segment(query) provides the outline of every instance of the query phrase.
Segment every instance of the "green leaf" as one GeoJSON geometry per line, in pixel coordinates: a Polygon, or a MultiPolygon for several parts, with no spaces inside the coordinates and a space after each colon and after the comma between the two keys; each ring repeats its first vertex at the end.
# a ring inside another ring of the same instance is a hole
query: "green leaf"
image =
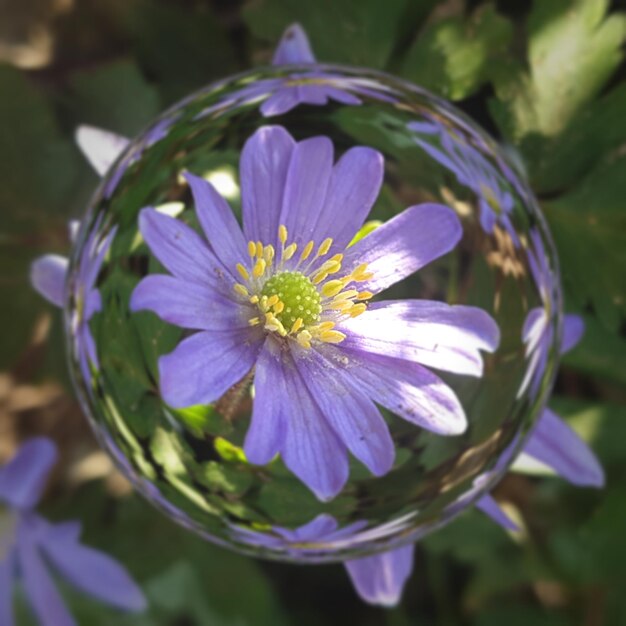
{"type": "Polygon", "coordinates": [[[511,22],[496,12],[494,6],[486,5],[476,10],[468,20],[459,16],[447,18],[432,24],[417,37],[408,53],[403,66],[403,75],[409,79],[428,89],[453,100],[460,100],[473,94],[488,79],[493,62],[507,53],[512,34],[511,22]]]}
{"type": "Polygon", "coordinates": [[[134,44],[139,62],[156,80],[167,104],[173,102],[218,78],[222,78],[237,70],[234,51],[221,25],[210,11],[190,11],[188,7],[173,3],[143,0],[133,3],[129,13],[127,27],[134,44]]]}
{"type": "Polygon", "coordinates": [[[387,0],[383,2],[376,0],[320,0],[316,2],[303,2],[299,0],[261,0],[252,4],[243,11],[245,21],[256,36],[276,45],[286,27],[297,21],[307,30],[317,60],[329,63],[349,63],[377,69],[385,67],[392,52],[396,34],[402,26],[408,0],[387,0]]]}
{"type": "Polygon", "coordinates": [[[125,135],[133,136],[149,124],[160,111],[161,107],[160,99],[154,87],[148,84],[134,61],[120,61],[99,67],[95,70],[77,72],[72,77],[70,85],[75,118],[82,123],[87,123],[125,135]]]}
{"type": "Polygon", "coordinates": [[[608,0],[535,0],[533,10],[528,21],[528,71],[517,63],[501,64],[495,82],[499,103],[492,102],[494,113],[506,135],[516,141],[532,132],[550,137],[559,134],[579,111],[600,92],[622,59],[621,46],[626,38],[626,19],[621,13],[607,16],[608,0]]]}
{"type": "Polygon", "coordinates": [[[563,275],[568,291],[581,306],[591,302],[600,320],[608,327],[615,330],[626,313],[626,215],[625,207],[626,189],[626,177],[624,171],[626,156],[622,156],[597,168],[578,185],[573,191],[553,202],[544,204],[544,209],[552,230],[560,257],[563,275]]]}
{"type": "Polygon", "coordinates": [[[535,159],[527,163],[531,174],[533,188],[540,193],[550,193],[564,189],[574,184],[611,151],[619,148],[626,140],[626,126],[624,114],[626,110],[626,85],[621,84],[601,99],[586,107],[575,116],[564,132],[553,140],[545,143],[535,159]]]}
{"type": "Polygon", "coordinates": [[[0,264],[2,268],[2,279],[0,283],[0,299],[3,304],[0,321],[5,329],[10,328],[10,332],[3,332],[0,344],[0,363],[8,367],[28,342],[37,316],[50,309],[49,305],[29,287],[29,267],[32,260],[45,252],[63,253],[66,243],[66,222],[76,201],[74,194],[80,170],[80,163],[77,152],[69,141],[63,137],[52,108],[41,91],[20,72],[12,68],[0,66],[0,166],[2,171],[0,189],[0,264]]]}
{"type": "Polygon", "coordinates": [[[626,384],[626,340],[612,333],[591,317],[585,316],[585,333],[581,342],[575,349],[564,357],[563,363],[594,376],[600,380],[611,380],[617,383],[626,384]]]}
{"type": "Polygon", "coordinates": [[[2,231],[6,233],[10,224],[12,230],[31,230],[37,222],[58,211],[67,211],[66,201],[70,195],[76,177],[77,156],[70,142],[63,137],[58,126],[52,108],[45,98],[23,74],[11,68],[0,66],[0,120],[0,153],[2,157],[2,184],[0,188],[0,204],[3,208],[2,215],[2,231]]]}

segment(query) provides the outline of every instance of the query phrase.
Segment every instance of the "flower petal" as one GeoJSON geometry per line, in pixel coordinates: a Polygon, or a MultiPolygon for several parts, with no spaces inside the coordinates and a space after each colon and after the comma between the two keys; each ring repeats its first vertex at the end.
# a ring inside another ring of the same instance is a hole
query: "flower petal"
{"type": "Polygon", "coordinates": [[[146,600],[141,590],[122,566],[112,558],[105,554],[94,549],[84,546],[73,540],[62,540],[57,536],[53,536],[42,540],[42,547],[54,566],[68,582],[83,592],[96,598],[101,601],[121,609],[129,611],[140,611],[146,609],[146,600]]]}
{"type": "Polygon", "coordinates": [[[378,196],[382,184],[384,169],[384,160],[381,152],[365,147],[356,147],[347,151],[333,167],[327,194],[324,202],[318,213],[311,213],[307,218],[320,241],[327,237],[333,238],[334,248],[342,252],[350,242],[365,220],[378,196]]]}
{"type": "Polygon", "coordinates": [[[440,302],[420,300],[374,302],[363,314],[341,323],[341,328],[349,337],[346,347],[354,346],[363,351],[390,356],[457,373],[476,376],[482,375],[483,364],[480,349],[492,352],[497,348],[499,341],[499,329],[494,320],[484,311],[476,307],[457,305],[453,306],[440,302]]]}
{"type": "Polygon", "coordinates": [[[165,402],[175,408],[183,408],[199,404],[208,404],[217,400],[229,389],[243,378],[254,365],[260,346],[251,330],[247,328],[243,330],[232,330],[219,332],[205,331],[197,333],[184,340],[169,354],[159,358],[160,390],[165,402]]]}
{"type": "Polygon", "coordinates": [[[275,51],[272,61],[272,65],[302,64],[315,63],[316,60],[313,53],[306,33],[300,24],[294,23],[289,26],[285,31],[275,51]]]}
{"type": "Polygon", "coordinates": [[[495,522],[506,530],[515,531],[519,531],[520,529],[518,525],[506,514],[490,494],[485,494],[476,502],[475,506],[495,522]]]}
{"type": "Polygon", "coordinates": [[[10,551],[0,562],[0,624],[7,626],[14,626],[13,612],[12,608],[13,590],[13,570],[14,566],[12,554],[10,551]]]}
{"type": "Polygon", "coordinates": [[[360,288],[377,293],[405,278],[451,250],[456,246],[462,235],[461,223],[452,209],[442,205],[428,203],[410,207],[377,228],[348,250],[343,265],[348,271],[362,263],[368,263],[368,271],[374,272],[374,277],[366,283],[359,283],[360,288]]]}
{"type": "Polygon", "coordinates": [[[248,328],[247,320],[241,317],[242,307],[231,300],[227,299],[207,285],[184,281],[169,275],[154,274],[147,276],[141,280],[132,293],[130,301],[130,311],[150,310],[157,314],[162,320],[183,328],[202,330],[227,330],[233,328],[248,328]]]}
{"type": "MultiPolygon", "coordinates": [[[[338,87],[332,86],[330,82],[329,84],[325,85],[325,92],[328,98],[347,105],[358,105],[362,104],[362,100],[353,94],[338,87]]],[[[357,89],[357,92],[366,95],[370,95],[376,99],[379,93],[375,92],[368,94],[368,89],[357,89]]],[[[354,88],[351,84],[350,86],[354,88]]]]}
{"type": "Polygon", "coordinates": [[[185,177],[191,188],[199,221],[213,252],[225,267],[235,271],[236,264],[247,258],[247,246],[240,227],[229,205],[215,189],[212,184],[202,178],[186,172],[185,177]]]}
{"type": "MultiPolygon", "coordinates": [[[[273,399],[274,407],[280,414],[280,428],[284,431],[280,453],[287,467],[322,501],[330,500],[340,492],[348,477],[348,455],[345,447],[327,423],[324,415],[308,391],[302,376],[290,354],[286,352],[282,353],[270,338],[266,343],[265,356],[275,360],[272,366],[273,380],[268,382],[273,384],[273,399]]],[[[248,439],[245,444],[250,445],[248,439]]]]}
{"type": "Polygon", "coordinates": [[[260,108],[261,114],[265,117],[270,117],[285,114],[303,102],[302,101],[300,92],[296,87],[284,86],[279,86],[276,92],[271,95],[268,99],[263,102],[260,108]]]}
{"type": "Polygon", "coordinates": [[[179,220],[158,212],[150,208],[142,210],[139,217],[139,227],[142,234],[151,251],[166,268],[175,276],[185,281],[195,282],[203,285],[207,285],[228,295],[232,295],[232,280],[228,279],[225,270],[209,249],[198,233],[179,220]]]}
{"type": "Polygon", "coordinates": [[[37,437],[26,441],[22,444],[13,458],[4,466],[0,470],[0,501],[6,502],[12,507],[18,509],[31,509],[37,504],[47,483],[48,475],[57,459],[57,447],[50,439],[43,437],[37,437]]]}
{"type": "Polygon", "coordinates": [[[297,365],[308,389],[323,413],[328,423],[351,453],[358,459],[376,476],[384,475],[391,469],[395,456],[395,449],[387,425],[378,409],[367,395],[363,394],[361,385],[355,385],[352,378],[336,367],[332,361],[325,359],[317,350],[300,350],[295,357],[297,365]]]}
{"type": "Polygon", "coordinates": [[[104,176],[112,165],[126,148],[130,142],[130,140],[120,135],[94,127],[86,125],[80,125],[76,131],[75,139],[80,149],[83,153],[98,175],[104,176]]]}
{"type": "Polygon", "coordinates": [[[563,330],[560,349],[560,353],[563,354],[574,348],[580,341],[584,333],[585,328],[583,319],[579,316],[574,314],[568,314],[564,316],[563,323],[563,330]]]}
{"type": "Polygon", "coordinates": [[[311,542],[321,540],[325,540],[327,536],[334,533],[337,529],[338,524],[333,516],[326,514],[320,514],[308,523],[293,530],[277,527],[273,529],[287,541],[291,543],[301,542],[311,542]]]}
{"type": "Polygon", "coordinates": [[[552,468],[562,477],[576,486],[602,487],[605,481],[604,472],[596,456],[583,440],[576,434],[574,430],[557,415],[549,409],[545,409],[536,424],[523,450],[527,454],[552,468]]]}
{"type": "Polygon", "coordinates": [[[288,168],[295,143],[290,134],[281,126],[265,126],[256,131],[252,137],[247,140],[242,151],[240,166],[240,177],[244,234],[247,239],[275,245],[277,241],[280,215],[282,207],[288,168]]]}
{"type": "Polygon", "coordinates": [[[32,538],[28,537],[27,530],[23,530],[18,541],[18,559],[22,582],[29,602],[39,621],[42,626],[77,626],[67,608],[51,578],[32,538]]]}
{"type": "Polygon", "coordinates": [[[359,596],[367,603],[387,607],[393,607],[399,603],[405,584],[413,570],[414,548],[412,544],[386,552],[372,556],[344,562],[344,565],[359,596]]]}
{"type": "Polygon", "coordinates": [[[439,378],[427,369],[415,363],[386,355],[369,353],[348,345],[348,337],[333,359],[337,366],[345,366],[348,374],[362,387],[362,392],[374,401],[406,420],[435,433],[443,435],[455,435],[463,433],[467,427],[467,421],[463,408],[453,390],[439,378]]]}
{"type": "Polygon", "coordinates": [[[62,307],[64,303],[65,284],[69,260],[65,257],[53,254],[49,254],[38,258],[31,264],[30,273],[30,280],[34,289],[47,300],[58,307],[62,307]]]}
{"type": "Polygon", "coordinates": [[[288,397],[289,391],[281,387],[284,382],[280,353],[272,338],[266,340],[256,363],[254,382],[255,395],[250,425],[246,434],[244,449],[248,462],[259,465],[264,465],[270,462],[280,451],[284,438],[284,408],[280,403],[280,397],[288,397]]]}
{"type": "Polygon", "coordinates": [[[102,310],[102,298],[99,290],[95,289],[91,289],[87,294],[85,299],[84,308],[83,321],[86,322],[92,318],[94,314],[102,310]]]}
{"type": "Polygon", "coordinates": [[[318,136],[298,142],[293,150],[285,184],[285,189],[279,224],[285,225],[289,234],[289,241],[294,241],[300,244],[305,244],[310,240],[314,240],[318,245],[328,234],[313,227],[312,216],[317,216],[323,207],[330,179],[333,163],[333,145],[330,139],[324,136],[318,136]]]}

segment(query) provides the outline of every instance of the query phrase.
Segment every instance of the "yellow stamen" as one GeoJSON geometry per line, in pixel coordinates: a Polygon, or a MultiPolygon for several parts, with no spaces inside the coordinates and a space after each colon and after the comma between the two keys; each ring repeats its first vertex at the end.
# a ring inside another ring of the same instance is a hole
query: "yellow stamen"
{"type": "Polygon", "coordinates": [[[258,295],[254,295],[250,297],[250,303],[255,304],[259,302],[259,299],[258,295]]]}
{"type": "Polygon", "coordinates": [[[275,315],[281,313],[284,309],[285,307],[284,302],[280,301],[278,301],[273,307],[275,315]]]}
{"type": "Polygon", "coordinates": [[[264,249],[264,253],[263,257],[268,265],[271,265],[275,255],[275,251],[273,246],[269,243],[264,249]]]}
{"type": "Polygon", "coordinates": [[[300,261],[303,261],[307,259],[310,255],[312,251],[314,246],[314,242],[313,241],[309,241],[306,245],[302,252],[300,259],[300,261]]]}
{"type": "Polygon", "coordinates": [[[265,314],[265,321],[266,319],[265,328],[268,330],[276,332],[281,336],[285,336],[287,333],[282,324],[270,311],[265,314]]]}
{"type": "Polygon", "coordinates": [[[272,307],[273,306],[279,302],[279,298],[278,295],[275,294],[270,297],[269,297],[267,301],[267,305],[268,307],[272,307]]]}
{"type": "Polygon", "coordinates": [[[342,280],[330,280],[322,286],[320,290],[323,296],[330,297],[334,297],[342,290],[344,285],[342,280]]]}
{"type": "Polygon", "coordinates": [[[351,308],[353,304],[351,300],[334,300],[324,306],[327,309],[334,310],[345,311],[351,308]]]}
{"type": "Polygon", "coordinates": [[[234,291],[240,295],[244,296],[248,296],[249,294],[248,290],[247,289],[244,285],[237,283],[234,286],[234,291]]]}
{"type": "Polygon", "coordinates": [[[319,272],[325,272],[329,274],[338,272],[341,268],[341,263],[336,261],[329,260],[322,264],[318,271],[319,272]]]}
{"type": "Polygon", "coordinates": [[[257,325],[260,323],[260,319],[257,317],[255,317],[248,320],[248,324],[251,326],[257,325]]]}
{"type": "Polygon", "coordinates": [[[303,323],[303,319],[301,318],[297,318],[295,322],[294,322],[290,331],[290,333],[294,334],[302,327],[303,323]]]}
{"type": "Polygon", "coordinates": [[[335,326],[335,322],[330,321],[320,322],[317,326],[314,327],[317,332],[323,332],[331,330],[335,326]]]}
{"type": "Polygon", "coordinates": [[[249,280],[250,276],[248,272],[244,266],[240,263],[239,262],[236,266],[237,270],[244,280],[249,280]]]}
{"type": "Polygon", "coordinates": [[[304,348],[309,349],[311,348],[311,340],[312,336],[311,333],[306,330],[302,330],[296,337],[298,344],[304,348]]]}
{"type": "Polygon", "coordinates": [[[354,298],[357,294],[357,290],[353,289],[349,289],[338,294],[334,299],[335,302],[346,300],[354,298]]]}
{"type": "Polygon", "coordinates": [[[262,276],[265,271],[266,267],[266,263],[264,259],[261,258],[257,259],[257,260],[252,272],[252,273],[255,278],[260,278],[258,277],[262,276]]]}
{"type": "Polygon", "coordinates": [[[292,243],[284,249],[283,254],[282,256],[284,260],[288,260],[293,257],[297,249],[297,245],[296,243],[292,243]]]}
{"type": "Polygon", "coordinates": [[[357,300],[365,300],[369,299],[373,297],[373,293],[368,291],[362,291],[357,294],[356,297],[357,300]]]}
{"type": "Polygon", "coordinates": [[[319,337],[321,341],[334,344],[342,342],[346,338],[345,334],[338,331],[333,330],[329,330],[321,333],[319,337]]]}
{"type": "Polygon", "coordinates": [[[333,242],[333,238],[326,238],[319,247],[317,252],[316,255],[317,257],[325,255],[329,250],[333,242]]]}
{"type": "Polygon", "coordinates": [[[353,270],[352,275],[353,280],[358,281],[358,282],[368,280],[373,277],[373,273],[367,271],[367,263],[363,263],[358,266],[353,270]]]}
{"type": "Polygon", "coordinates": [[[280,225],[278,231],[278,236],[280,241],[283,245],[286,243],[288,235],[287,229],[284,225],[280,225]]]}
{"type": "Polygon", "coordinates": [[[254,257],[256,253],[256,246],[255,242],[249,240],[248,245],[248,253],[250,257],[254,257]]]}
{"type": "Polygon", "coordinates": [[[364,303],[360,303],[352,306],[347,312],[350,316],[351,317],[356,317],[361,314],[367,309],[367,305],[364,303]]]}
{"type": "Polygon", "coordinates": [[[261,242],[257,240],[256,245],[256,254],[257,258],[262,258],[263,256],[263,248],[264,248],[261,242]]]}
{"type": "Polygon", "coordinates": [[[328,273],[324,272],[319,272],[313,277],[312,282],[317,285],[323,281],[328,277],[328,273]]]}

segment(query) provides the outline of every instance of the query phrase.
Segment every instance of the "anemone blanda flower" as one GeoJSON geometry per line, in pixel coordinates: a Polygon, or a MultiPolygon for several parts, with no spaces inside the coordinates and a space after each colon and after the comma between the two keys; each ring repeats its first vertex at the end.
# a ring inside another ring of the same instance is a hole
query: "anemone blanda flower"
{"type": "Polygon", "coordinates": [[[383,178],[383,155],[368,147],[353,147],[333,165],[333,145],[327,137],[314,137],[296,143],[283,127],[270,126],[259,129],[245,144],[240,163],[244,233],[226,202],[206,180],[187,173],[203,237],[180,221],[149,208],[141,211],[138,226],[149,248],[172,275],[148,275],[138,285],[131,296],[131,311],[151,310],[168,322],[196,332],[159,360],[160,392],[167,403],[176,408],[214,402],[253,370],[255,395],[251,422],[244,446],[249,461],[263,465],[280,453],[286,465],[322,500],[335,497],[348,477],[348,450],[376,475],[387,473],[394,461],[394,445],[376,402],[409,421],[439,434],[458,434],[467,427],[463,409],[453,391],[425,366],[472,376],[482,375],[481,350],[494,351],[499,339],[498,327],[489,315],[478,308],[417,300],[366,303],[373,296],[453,249],[461,236],[461,224],[452,209],[432,203],[410,207],[348,248],[376,200],[383,178]]]}
{"type": "Polygon", "coordinates": [[[406,126],[417,135],[416,142],[429,155],[456,176],[459,183],[467,187],[476,194],[479,206],[479,221],[483,230],[490,235],[493,231],[497,222],[505,229],[516,247],[519,245],[519,239],[510,219],[514,206],[514,199],[502,174],[466,139],[455,134],[438,120],[434,119],[429,121],[411,122],[406,126]],[[423,139],[419,136],[424,135],[427,139],[423,139]]]}
{"type": "Polygon", "coordinates": [[[56,460],[57,453],[54,444],[46,438],[35,438],[24,443],[10,462],[0,469],[0,584],[0,624],[7,626],[14,624],[12,602],[14,584],[21,583],[33,612],[42,626],[74,626],[75,622],[54,585],[50,570],[81,591],[105,603],[122,610],[134,612],[144,610],[146,603],[142,592],[123,567],[110,557],[79,542],[80,524],[76,522],[52,524],[34,512],[45,486],[49,472],[56,460]]]}
{"type": "MultiPolygon", "coordinates": [[[[89,323],[95,313],[102,310],[101,294],[95,285],[104,260],[117,229],[113,228],[102,240],[98,239],[98,222],[89,233],[78,267],[73,296],[75,303],[74,313],[71,323],[72,336],[75,340],[75,346],[83,379],[87,383],[91,378],[91,368],[99,369],[99,362],[95,343],[89,323]]],[[[69,262],[66,257],[50,254],[38,258],[32,263],[30,276],[33,287],[46,299],[57,306],[62,307],[64,303],[67,274],[69,262]]],[[[70,238],[74,241],[78,230],[78,223],[73,221],[70,225],[70,238]]]]}
{"type": "MultiPolygon", "coordinates": [[[[367,603],[388,607],[395,606],[398,602],[404,585],[411,572],[413,564],[413,545],[408,545],[376,555],[349,560],[343,563],[359,596],[367,603]]],[[[271,528],[272,534],[260,531],[239,528],[235,528],[236,533],[249,544],[272,548],[283,548],[294,551],[299,554],[310,549],[315,551],[320,544],[341,541],[349,542],[353,538],[358,536],[367,523],[363,521],[358,521],[341,528],[333,517],[327,514],[321,514],[309,522],[295,529],[289,529],[275,526],[271,528]]]]}
{"type": "Polygon", "coordinates": [[[312,66],[310,70],[294,72],[286,76],[258,80],[230,94],[215,105],[210,106],[198,114],[197,118],[204,117],[231,104],[252,102],[260,98],[264,98],[259,110],[265,118],[284,114],[302,104],[322,106],[332,100],[347,105],[362,105],[361,96],[387,102],[394,101],[393,89],[387,88],[389,93],[382,93],[380,87],[373,89],[369,80],[364,77],[353,77],[348,80],[339,74],[315,66],[316,60],[305,32],[299,24],[294,24],[286,29],[273,56],[272,64],[276,66],[287,65],[312,66]]]}

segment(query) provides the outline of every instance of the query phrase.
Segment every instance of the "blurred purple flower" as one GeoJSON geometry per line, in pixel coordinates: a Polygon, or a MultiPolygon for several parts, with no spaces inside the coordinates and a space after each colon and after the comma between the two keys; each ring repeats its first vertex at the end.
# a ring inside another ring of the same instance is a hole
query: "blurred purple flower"
{"type": "MultiPolygon", "coordinates": [[[[369,604],[391,607],[399,602],[403,587],[412,570],[414,545],[408,545],[375,555],[346,561],[344,565],[359,596],[369,604]]],[[[281,547],[297,556],[307,551],[315,552],[320,549],[320,544],[342,541],[358,540],[359,533],[367,524],[363,521],[355,522],[339,530],[337,521],[331,515],[321,514],[308,523],[294,530],[273,526],[271,530],[273,534],[265,532],[233,527],[235,535],[249,544],[275,549],[281,547]]]]}
{"type": "Polygon", "coordinates": [[[8,507],[0,512],[2,522],[0,537],[0,625],[10,626],[14,624],[12,605],[12,590],[15,582],[20,581],[35,615],[42,626],[72,626],[76,623],[68,611],[52,580],[49,569],[53,570],[74,587],[100,601],[122,610],[137,612],[145,609],[146,601],[140,589],[120,564],[105,554],[79,543],[80,524],[76,522],[51,524],[33,511],[41,496],[49,473],[57,458],[56,446],[48,438],[34,438],[23,444],[10,462],[0,469],[0,503],[8,507]]]}
{"type": "Polygon", "coordinates": [[[456,134],[436,119],[426,121],[408,123],[408,128],[418,135],[423,135],[429,139],[415,138],[416,143],[430,156],[456,176],[459,183],[474,192],[478,198],[479,212],[479,219],[482,229],[489,234],[493,232],[495,224],[499,223],[510,236],[515,246],[519,246],[519,239],[510,220],[510,215],[514,207],[514,198],[508,190],[502,174],[486,157],[465,138],[456,134]]]}
{"type": "Polygon", "coordinates": [[[283,77],[257,80],[247,86],[228,95],[228,97],[202,111],[196,118],[202,118],[229,105],[249,103],[264,97],[271,92],[270,96],[264,100],[260,107],[261,113],[265,118],[284,114],[302,104],[323,106],[332,100],[347,105],[362,105],[361,96],[387,102],[395,101],[392,90],[387,94],[381,93],[379,85],[375,90],[369,79],[352,77],[348,79],[340,74],[323,70],[318,66],[305,31],[299,24],[293,24],[285,31],[274,54],[272,65],[277,66],[287,65],[314,66],[310,71],[298,71],[283,77]]]}
{"type": "MultiPolygon", "coordinates": [[[[112,229],[102,241],[98,240],[99,221],[94,226],[89,234],[79,261],[73,294],[75,304],[71,327],[81,370],[85,383],[91,379],[91,367],[98,369],[99,363],[95,344],[89,323],[94,314],[102,309],[101,295],[95,284],[105,257],[116,232],[116,228],[112,229]]],[[[31,282],[36,291],[56,306],[63,307],[68,266],[68,259],[58,255],[44,255],[33,262],[31,266],[31,282]]],[[[77,230],[76,226],[72,223],[69,228],[75,235],[77,230]]]]}
{"type": "Polygon", "coordinates": [[[348,477],[348,450],[378,476],[393,466],[395,451],[387,426],[375,404],[382,405],[408,421],[439,434],[458,434],[466,428],[465,412],[451,388],[424,366],[474,376],[482,376],[481,350],[494,351],[499,341],[498,327],[489,315],[478,308],[417,300],[378,302],[367,307],[367,300],[453,249],[461,236],[459,220],[451,209],[434,203],[412,206],[349,247],[377,198],[383,177],[383,157],[368,147],[350,148],[335,165],[331,140],[323,136],[296,142],[282,126],[261,127],[245,144],[241,159],[243,233],[227,203],[206,180],[187,173],[204,237],[178,220],[147,207],[140,213],[139,229],[152,252],[172,275],[148,275],[134,288],[130,310],[151,310],[168,322],[196,332],[159,360],[160,388],[164,400],[174,408],[213,403],[254,368],[255,396],[251,423],[244,446],[249,461],[264,465],[280,453],[286,465],[323,501],[332,498],[341,490],[348,477]]]}

